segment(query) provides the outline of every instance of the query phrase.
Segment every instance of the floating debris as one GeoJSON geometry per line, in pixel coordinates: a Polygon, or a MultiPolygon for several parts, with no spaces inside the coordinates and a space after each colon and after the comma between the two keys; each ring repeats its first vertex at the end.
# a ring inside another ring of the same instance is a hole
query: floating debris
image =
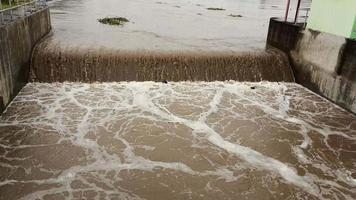
{"type": "Polygon", "coordinates": [[[207,8],[207,10],[211,10],[220,11],[224,11],[226,9],[222,8],[217,8],[209,7],[211,8],[207,8]]]}
{"type": "Polygon", "coordinates": [[[229,14],[231,15],[227,15],[231,17],[237,18],[244,17],[242,15],[238,14],[239,15],[229,14]]]}
{"type": "Polygon", "coordinates": [[[256,89],[256,86],[252,86],[249,88],[253,89],[256,89]]]}
{"type": "Polygon", "coordinates": [[[104,24],[113,25],[122,26],[126,23],[130,21],[126,18],[122,17],[114,17],[110,18],[106,17],[107,18],[98,19],[99,22],[104,24]]]}
{"type": "Polygon", "coordinates": [[[163,80],[162,83],[167,84],[168,84],[168,81],[167,80],[163,80]]]}

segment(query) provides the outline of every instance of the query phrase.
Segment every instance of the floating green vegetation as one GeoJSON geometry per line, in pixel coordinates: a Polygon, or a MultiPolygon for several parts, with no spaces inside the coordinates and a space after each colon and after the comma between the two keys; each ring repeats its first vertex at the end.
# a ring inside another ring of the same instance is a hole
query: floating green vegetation
{"type": "Polygon", "coordinates": [[[207,10],[212,10],[219,11],[223,11],[226,9],[222,8],[218,8],[210,7],[211,8],[207,8],[207,10]]]}
{"type": "Polygon", "coordinates": [[[231,14],[227,16],[238,18],[243,17],[243,16],[238,14],[238,15],[231,14]]]}
{"type": "Polygon", "coordinates": [[[122,17],[110,17],[112,18],[107,17],[106,18],[98,19],[99,22],[105,24],[111,25],[122,26],[126,23],[130,21],[126,18],[122,17]]]}

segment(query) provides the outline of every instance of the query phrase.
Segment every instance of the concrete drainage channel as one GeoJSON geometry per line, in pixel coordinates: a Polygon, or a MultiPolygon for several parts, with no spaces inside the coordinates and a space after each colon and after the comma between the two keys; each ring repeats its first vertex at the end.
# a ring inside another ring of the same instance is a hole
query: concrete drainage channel
{"type": "Polygon", "coordinates": [[[293,60],[293,53],[284,54],[277,50],[229,55],[223,54],[161,54],[142,52],[102,51],[70,49],[61,49],[45,40],[32,51],[35,44],[49,32],[51,28],[48,9],[42,9],[32,15],[0,28],[1,60],[1,95],[7,108],[0,117],[0,199],[295,199],[355,199],[354,189],[356,182],[355,162],[356,116],[293,81],[293,75],[287,59],[293,60]],[[24,41],[17,40],[19,34],[24,41]],[[26,83],[30,79],[35,82],[26,83]],[[33,58],[30,64],[31,53],[33,58]]]}

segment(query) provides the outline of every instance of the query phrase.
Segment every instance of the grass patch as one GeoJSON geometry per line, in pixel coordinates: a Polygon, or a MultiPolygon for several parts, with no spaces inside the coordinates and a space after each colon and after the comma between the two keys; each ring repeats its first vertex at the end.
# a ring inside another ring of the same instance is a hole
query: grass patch
{"type": "Polygon", "coordinates": [[[130,21],[126,18],[122,17],[114,17],[110,18],[106,17],[107,18],[98,19],[99,22],[103,24],[114,25],[118,26],[122,26],[126,23],[130,21]]]}
{"type": "Polygon", "coordinates": [[[227,15],[231,17],[238,18],[242,17],[244,16],[237,14],[239,15],[229,14],[231,15],[227,15]]]}
{"type": "Polygon", "coordinates": [[[1,1],[1,0],[0,1],[0,2],[2,6],[2,8],[0,10],[2,10],[17,6],[23,4],[27,3],[33,0],[29,0],[23,1],[18,4],[17,3],[16,1],[12,1],[11,4],[11,6],[10,6],[8,1],[2,2],[1,1]]]}
{"type": "Polygon", "coordinates": [[[220,11],[224,11],[226,9],[222,8],[217,8],[211,7],[206,9],[209,10],[220,11]]]}

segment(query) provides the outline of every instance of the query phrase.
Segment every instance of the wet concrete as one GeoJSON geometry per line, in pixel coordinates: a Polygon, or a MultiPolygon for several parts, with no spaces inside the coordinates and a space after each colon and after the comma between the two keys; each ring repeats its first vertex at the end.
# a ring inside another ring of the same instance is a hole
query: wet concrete
{"type": "Polygon", "coordinates": [[[298,26],[283,22],[281,19],[272,18],[270,21],[270,26],[267,43],[271,46],[281,49],[289,56],[296,81],[296,82],[329,99],[344,108],[356,114],[356,41],[342,37],[309,29],[303,30],[298,26]]]}
{"type": "Polygon", "coordinates": [[[195,199],[356,199],[356,117],[295,83],[256,83],[218,82],[209,83],[199,82],[192,83],[186,82],[165,84],[148,82],[86,84],[80,83],[54,83],[50,84],[32,83],[27,85],[14,100],[0,119],[0,199],[195,199]]]}
{"type": "Polygon", "coordinates": [[[4,107],[8,105],[21,89],[28,81],[30,68],[30,61],[32,50],[36,43],[43,37],[50,32],[51,28],[49,12],[48,7],[35,12],[23,18],[18,19],[12,23],[0,26],[0,113],[2,113],[4,107]]]}

